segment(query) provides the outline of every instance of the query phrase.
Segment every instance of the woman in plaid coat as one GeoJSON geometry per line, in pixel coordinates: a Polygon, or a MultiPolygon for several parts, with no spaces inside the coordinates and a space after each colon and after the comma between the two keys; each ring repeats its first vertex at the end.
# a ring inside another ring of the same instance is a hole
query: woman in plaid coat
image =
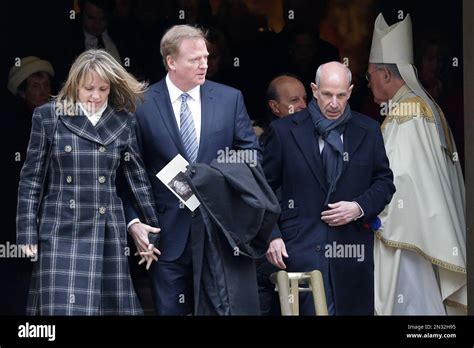
{"type": "MultiPolygon", "coordinates": [[[[140,98],[146,85],[138,82],[119,65],[109,54],[102,50],[89,50],[80,55],[72,66],[67,81],[55,100],[35,109],[32,121],[32,129],[26,160],[20,177],[17,218],[17,241],[30,256],[38,254],[38,259],[34,266],[28,301],[28,315],[135,315],[143,314],[129,274],[126,224],[121,200],[116,193],[116,179],[126,180],[144,219],[152,226],[158,226],[151,188],[138,151],[134,128],[135,120],[131,113],[135,111],[135,102],[140,98]]],[[[135,240],[143,261],[151,262],[159,252],[156,248],[148,252],[148,241],[135,240]]],[[[152,228],[149,232],[158,232],[159,228],[152,228]]]]}

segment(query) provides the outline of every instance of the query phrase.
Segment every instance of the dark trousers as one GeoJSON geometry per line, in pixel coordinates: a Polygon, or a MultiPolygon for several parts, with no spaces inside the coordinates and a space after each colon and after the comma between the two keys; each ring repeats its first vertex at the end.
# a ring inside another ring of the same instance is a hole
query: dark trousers
{"type": "MultiPolygon", "coordinates": [[[[300,292],[299,297],[299,311],[301,316],[311,316],[315,315],[315,309],[313,297],[311,292],[300,292]]],[[[333,293],[331,282],[331,275],[330,270],[328,276],[329,277],[325,278],[329,280],[324,283],[326,301],[328,309],[328,315],[332,316],[336,315],[335,310],[334,298],[333,293]]],[[[301,287],[308,287],[308,284],[302,284],[301,287]]]]}
{"type": "Polygon", "coordinates": [[[171,262],[161,261],[153,262],[150,271],[152,289],[155,311],[157,315],[183,315],[192,314],[194,306],[193,291],[193,275],[192,258],[190,238],[189,237],[182,255],[178,259],[171,262]]]}
{"type": "Polygon", "coordinates": [[[265,257],[263,257],[257,261],[257,278],[259,297],[261,315],[268,315],[277,316],[281,315],[281,312],[278,292],[275,291],[275,285],[270,281],[270,277],[272,273],[280,271],[280,269],[267,261],[265,257]]]}

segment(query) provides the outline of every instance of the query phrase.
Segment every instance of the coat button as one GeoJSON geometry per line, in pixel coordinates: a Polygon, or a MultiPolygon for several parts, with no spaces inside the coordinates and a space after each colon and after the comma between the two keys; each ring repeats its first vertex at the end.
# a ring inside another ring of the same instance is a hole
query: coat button
{"type": "Polygon", "coordinates": [[[98,151],[99,149],[99,152],[103,153],[104,151],[105,153],[106,149],[104,146],[99,146],[98,151]]]}
{"type": "Polygon", "coordinates": [[[100,176],[98,179],[99,183],[103,184],[104,183],[106,182],[106,177],[104,176],[100,176]]]}
{"type": "Polygon", "coordinates": [[[72,150],[72,146],[68,145],[67,144],[64,148],[64,151],[68,153],[70,153],[72,150]]]}
{"type": "Polygon", "coordinates": [[[193,219],[196,215],[196,212],[194,211],[192,213],[191,211],[191,216],[193,219]]]}
{"type": "Polygon", "coordinates": [[[98,211],[100,212],[98,213],[102,215],[105,214],[106,210],[106,208],[102,206],[103,207],[100,207],[98,211]]]}
{"type": "Polygon", "coordinates": [[[319,251],[317,252],[321,251],[321,246],[320,245],[316,245],[316,251],[319,251]]]}
{"type": "Polygon", "coordinates": [[[66,178],[66,182],[69,183],[71,183],[73,179],[72,180],[72,176],[67,176],[66,178]]]}

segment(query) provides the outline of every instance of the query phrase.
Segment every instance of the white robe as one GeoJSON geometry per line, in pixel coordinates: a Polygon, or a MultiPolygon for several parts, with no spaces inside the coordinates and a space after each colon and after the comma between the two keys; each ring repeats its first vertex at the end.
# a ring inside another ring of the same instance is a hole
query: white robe
{"type": "Polygon", "coordinates": [[[451,133],[446,126],[444,130],[453,153],[449,154],[441,147],[438,133],[432,112],[439,112],[444,122],[444,116],[440,110],[432,110],[422,98],[417,97],[405,84],[392,99],[392,103],[398,103],[398,108],[392,107],[382,127],[386,150],[394,176],[394,182],[397,190],[391,202],[379,216],[382,224],[376,235],[374,248],[375,270],[375,310],[377,315],[426,315],[467,314],[466,266],[466,240],[464,183],[451,133]]]}

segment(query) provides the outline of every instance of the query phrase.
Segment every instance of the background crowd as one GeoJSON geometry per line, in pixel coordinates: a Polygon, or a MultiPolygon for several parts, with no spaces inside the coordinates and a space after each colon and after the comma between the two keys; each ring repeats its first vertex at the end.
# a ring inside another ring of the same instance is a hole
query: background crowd
{"type": "MultiPolygon", "coordinates": [[[[75,57],[88,48],[104,48],[138,79],[155,83],[166,75],[159,49],[160,38],[168,28],[177,24],[197,25],[209,30],[209,65],[207,79],[241,89],[250,117],[264,130],[273,111],[268,105],[268,84],[283,72],[299,78],[310,97],[310,82],[314,81],[314,70],[322,63],[338,60],[348,64],[353,74],[354,89],[349,103],[352,109],[366,114],[381,122],[380,109],[373,101],[365,80],[374,20],[380,11],[391,24],[409,13],[413,17],[415,57],[419,77],[427,90],[442,108],[453,132],[462,165],[464,156],[462,69],[462,40],[461,1],[439,4],[426,1],[411,2],[407,1],[388,2],[372,0],[345,1],[337,0],[316,1],[306,0],[217,0],[131,1],[123,0],[109,1],[88,0],[79,2],[65,1],[46,6],[39,2],[20,1],[7,4],[6,11],[10,30],[1,73],[6,77],[3,86],[6,99],[6,112],[15,133],[15,142],[7,144],[9,176],[5,201],[16,202],[19,172],[22,166],[30,133],[32,109],[45,103],[51,95],[57,94],[75,57]],[[28,57],[33,74],[23,71],[21,76],[8,73],[18,58],[28,57]]],[[[2,263],[9,271],[11,280],[1,289],[12,299],[5,308],[0,308],[0,313],[23,313],[31,265],[29,260],[13,259],[2,263]]],[[[0,237],[1,242],[14,241],[15,229],[14,223],[15,205],[11,204],[5,216],[10,216],[0,237]]],[[[136,278],[136,286],[140,289],[140,270],[131,269],[136,278]]]]}

